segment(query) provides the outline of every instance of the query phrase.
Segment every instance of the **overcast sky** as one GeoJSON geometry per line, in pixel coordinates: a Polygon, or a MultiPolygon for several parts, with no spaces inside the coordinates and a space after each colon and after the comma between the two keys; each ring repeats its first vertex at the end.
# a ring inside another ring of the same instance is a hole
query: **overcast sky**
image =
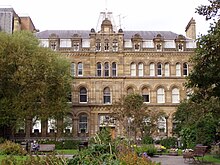
{"type": "Polygon", "coordinates": [[[208,4],[208,0],[61,0],[2,0],[0,2],[0,7],[8,6],[14,8],[15,12],[20,16],[30,16],[36,28],[41,31],[46,30],[89,30],[92,28],[96,29],[98,23],[100,12],[107,10],[113,13],[115,24],[119,27],[119,14],[121,18],[121,29],[126,30],[167,31],[171,31],[176,33],[185,35],[185,28],[187,24],[192,17],[196,20],[197,31],[197,35],[206,33],[209,27],[209,22],[205,21],[205,18],[195,13],[195,8],[202,4],[208,4]]]}

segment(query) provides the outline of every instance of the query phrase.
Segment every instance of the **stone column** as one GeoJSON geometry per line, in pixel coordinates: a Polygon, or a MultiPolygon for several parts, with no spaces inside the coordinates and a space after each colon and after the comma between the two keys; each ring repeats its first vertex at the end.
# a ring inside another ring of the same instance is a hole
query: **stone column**
{"type": "Polygon", "coordinates": [[[74,116],[73,115],[73,120],[72,133],[74,138],[77,138],[78,136],[78,119],[79,121],[78,117],[74,116]]]}
{"type": "Polygon", "coordinates": [[[30,139],[31,132],[32,128],[32,120],[29,118],[27,118],[25,124],[25,137],[26,139],[30,139]]]}

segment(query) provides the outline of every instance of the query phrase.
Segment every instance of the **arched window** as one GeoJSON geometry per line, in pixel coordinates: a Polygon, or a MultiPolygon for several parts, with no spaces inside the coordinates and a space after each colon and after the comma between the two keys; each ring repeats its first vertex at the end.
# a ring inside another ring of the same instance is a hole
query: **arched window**
{"type": "Polygon", "coordinates": [[[180,101],[179,89],[175,88],[173,89],[172,90],[172,103],[179,103],[180,101]]]}
{"type": "Polygon", "coordinates": [[[135,92],[134,91],[133,88],[129,87],[127,90],[127,94],[131,94],[135,92]]]}
{"type": "Polygon", "coordinates": [[[136,76],[136,64],[135,63],[131,63],[130,69],[131,75],[132,76],[136,76]]]}
{"type": "Polygon", "coordinates": [[[188,76],[188,64],[187,63],[183,63],[183,74],[184,76],[188,76]]]}
{"type": "Polygon", "coordinates": [[[109,64],[110,63],[106,62],[104,64],[104,76],[106,77],[110,76],[109,70],[110,72],[109,68],[109,64]]]}
{"type": "Polygon", "coordinates": [[[70,92],[67,93],[67,99],[66,97],[67,101],[68,102],[72,102],[72,93],[70,92]]]}
{"type": "Polygon", "coordinates": [[[85,87],[81,87],[83,88],[80,88],[80,95],[79,102],[82,103],[87,103],[87,89],[85,87]]]}
{"type": "Polygon", "coordinates": [[[32,133],[41,133],[41,121],[36,115],[32,120],[32,133]]]}
{"type": "Polygon", "coordinates": [[[159,88],[157,91],[157,103],[165,103],[165,93],[163,88],[159,88]]]}
{"type": "Polygon", "coordinates": [[[72,62],[71,64],[70,73],[73,78],[75,75],[75,63],[72,62]]]}
{"type": "Polygon", "coordinates": [[[63,132],[66,133],[72,133],[72,123],[73,125],[72,121],[72,117],[69,115],[68,115],[64,117],[63,122],[64,128],[63,132]]]}
{"type": "Polygon", "coordinates": [[[112,47],[114,52],[118,51],[118,42],[115,38],[113,41],[113,46],[112,47]]]}
{"type": "Polygon", "coordinates": [[[177,63],[176,66],[176,76],[181,76],[181,67],[180,63],[177,63]]]}
{"type": "Polygon", "coordinates": [[[165,133],[167,131],[166,128],[166,118],[162,116],[158,119],[158,132],[161,133],[165,133]]]}
{"type": "Polygon", "coordinates": [[[117,66],[116,62],[113,62],[112,65],[112,76],[117,76],[117,66]]]}
{"type": "Polygon", "coordinates": [[[155,76],[155,67],[154,63],[150,63],[150,76],[155,76]]]}
{"type": "Polygon", "coordinates": [[[97,76],[102,76],[102,66],[100,62],[98,62],[97,65],[97,74],[96,72],[97,76]]]}
{"type": "Polygon", "coordinates": [[[111,103],[111,96],[110,89],[111,88],[108,87],[104,88],[103,93],[103,98],[104,104],[108,104],[111,103]]]}
{"type": "Polygon", "coordinates": [[[57,122],[54,118],[50,118],[48,119],[48,123],[47,132],[49,133],[53,133],[57,132],[57,122]]]}
{"type": "Polygon", "coordinates": [[[143,88],[142,91],[142,96],[144,100],[144,102],[149,103],[150,101],[150,97],[149,90],[147,88],[143,88]]]}
{"type": "Polygon", "coordinates": [[[162,65],[163,64],[159,63],[157,65],[157,76],[162,76],[162,65]]]}
{"type": "Polygon", "coordinates": [[[138,66],[138,76],[141,76],[142,77],[144,73],[143,72],[143,63],[139,63],[138,66]]]}
{"type": "Polygon", "coordinates": [[[80,61],[78,64],[78,76],[83,76],[83,65],[80,61]]]}
{"type": "Polygon", "coordinates": [[[79,117],[79,133],[88,133],[88,118],[87,114],[80,114],[79,117]]]}
{"type": "Polygon", "coordinates": [[[165,63],[165,77],[169,77],[170,76],[170,72],[169,63],[165,63]]]}

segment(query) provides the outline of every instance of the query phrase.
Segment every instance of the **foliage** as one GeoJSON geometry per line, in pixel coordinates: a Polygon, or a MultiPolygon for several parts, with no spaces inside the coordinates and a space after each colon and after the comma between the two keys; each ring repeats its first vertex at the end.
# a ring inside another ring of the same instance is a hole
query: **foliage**
{"type": "Polygon", "coordinates": [[[151,136],[144,136],[142,139],[142,144],[153,144],[154,140],[151,136]]]}
{"type": "Polygon", "coordinates": [[[207,114],[203,116],[196,124],[196,132],[197,130],[196,139],[196,143],[198,144],[211,145],[215,139],[216,135],[215,136],[216,132],[217,124],[215,120],[211,114],[207,114]]]}
{"type": "Polygon", "coordinates": [[[22,147],[20,144],[15,143],[11,141],[7,141],[9,140],[6,141],[0,145],[0,149],[2,154],[11,155],[26,155],[27,153],[22,147]]]}
{"type": "Polygon", "coordinates": [[[32,119],[35,115],[45,121],[48,117],[61,118],[69,109],[67,102],[67,94],[70,90],[70,84],[71,78],[69,72],[70,63],[59,54],[47,48],[39,47],[39,41],[32,33],[26,31],[16,32],[12,34],[0,33],[0,109],[0,127],[8,127],[13,129],[28,117],[32,119]]]}
{"type": "Polygon", "coordinates": [[[53,155],[40,156],[36,155],[38,156],[27,156],[25,160],[21,160],[17,159],[13,156],[11,156],[7,157],[2,160],[2,165],[9,165],[7,164],[16,165],[27,165],[31,164],[36,165],[55,165],[53,164],[62,165],[67,165],[68,163],[68,159],[63,157],[64,156],[59,156],[59,157],[55,155],[51,154],[53,155]]]}
{"type": "Polygon", "coordinates": [[[161,117],[165,113],[161,111],[157,111],[153,109],[148,109],[148,107],[143,102],[143,98],[140,94],[134,93],[127,95],[117,102],[113,104],[113,105],[110,109],[114,118],[118,121],[119,121],[121,125],[125,128],[127,135],[128,135],[130,139],[131,137],[129,136],[134,135],[134,140],[136,140],[136,136],[138,132],[141,133],[141,138],[145,135],[150,135],[150,132],[156,133],[158,131],[154,131],[157,129],[157,124],[156,124],[160,116],[161,117]]]}
{"type": "MultiPolygon", "coordinates": [[[[185,143],[188,147],[196,144],[194,143],[201,143],[205,145],[211,145],[211,143],[220,139],[219,133],[218,131],[220,127],[219,125],[220,113],[220,69],[219,64],[220,66],[220,21],[218,20],[210,24],[210,28],[208,34],[200,36],[197,40],[197,47],[195,53],[195,55],[191,57],[190,61],[194,67],[187,78],[186,87],[192,91],[193,91],[188,100],[181,103],[175,115],[175,120],[178,121],[176,130],[177,134],[182,135],[185,143]]],[[[219,15],[220,1],[216,0],[209,0],[210,4],[206,6],[202,5],[197,8],[197,13],[206,17],[206,21],[219,15]]]]}
{"type": "MultiPolygon", "coordinates": [[[[122,147],[120,151],[119,153],[118,151],[118,158],[120,161],[120,165],[160,165],[160,163],[153,162],[149,157],[143,156],[138,156],[138,154],[137,153],[132,151],[126,146],[120,146],[122,147]]],[[[141,153],[143,153],[142,151],[141,153]]]]}
{"type": "Polygon", "coordinates": [[[156,154],[157,153],[157,149],[153,144],[149,144],[147,145],[142,145],[138,147],[135,148],[135,150],[139,156],[142,152],[143,153],[146,152],[148,156],[152,156],[156,154]]]}
{"type": "Polygon", "coordinates": [[[169,138],[162,139],[160,142],[161,145],[168,149],[173,148],[175,148],[177,145],[177,138],[173,137],[167,137],[169,138]]]}
{"type": "Polygon", "coordinates": [[[194,148],[196,144],[196,140],[195,127],[191,126],[192,127],[184,127],[182,128],[180,133],[182,140],[184,146],[182,147],[190,149],[194,148]]]}
{"type": "Polygon", "coordinates": [[[198,7],[196,11],[197,13],[206,17],[206,20],[208,20],[216,16],[220,16],[219,13],[219,11],[218,11],[220,7],[220,1],[218,0],[209,0],[210,4],[208,5],[202,5],[198,7]]]}

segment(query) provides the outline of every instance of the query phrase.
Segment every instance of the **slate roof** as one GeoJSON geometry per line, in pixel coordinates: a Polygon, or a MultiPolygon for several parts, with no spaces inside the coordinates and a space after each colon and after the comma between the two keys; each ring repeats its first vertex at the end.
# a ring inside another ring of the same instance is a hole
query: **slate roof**
{"type": "MultiPolygon", "coordinates": [[[[124,39],[131,39],[135,34],[139,34],[143,39],[144,40],[151,40],[157,36],[157,34],[161,34],[162,38],[163,36],[165,40],[173,40],[180,34],[173,33],[175,32],[167,31],[123,31],[124,35],[124,39]]],[[[41,39],[48,39],[50,35],[54,33],[60,37],[58,38],[66,39],[70,38],[75,34],[77,34],[83,38],[87,39],[89,38],[90,30],[48,30],[44,31],[36,33],[36,36],[41,39]]]]}

